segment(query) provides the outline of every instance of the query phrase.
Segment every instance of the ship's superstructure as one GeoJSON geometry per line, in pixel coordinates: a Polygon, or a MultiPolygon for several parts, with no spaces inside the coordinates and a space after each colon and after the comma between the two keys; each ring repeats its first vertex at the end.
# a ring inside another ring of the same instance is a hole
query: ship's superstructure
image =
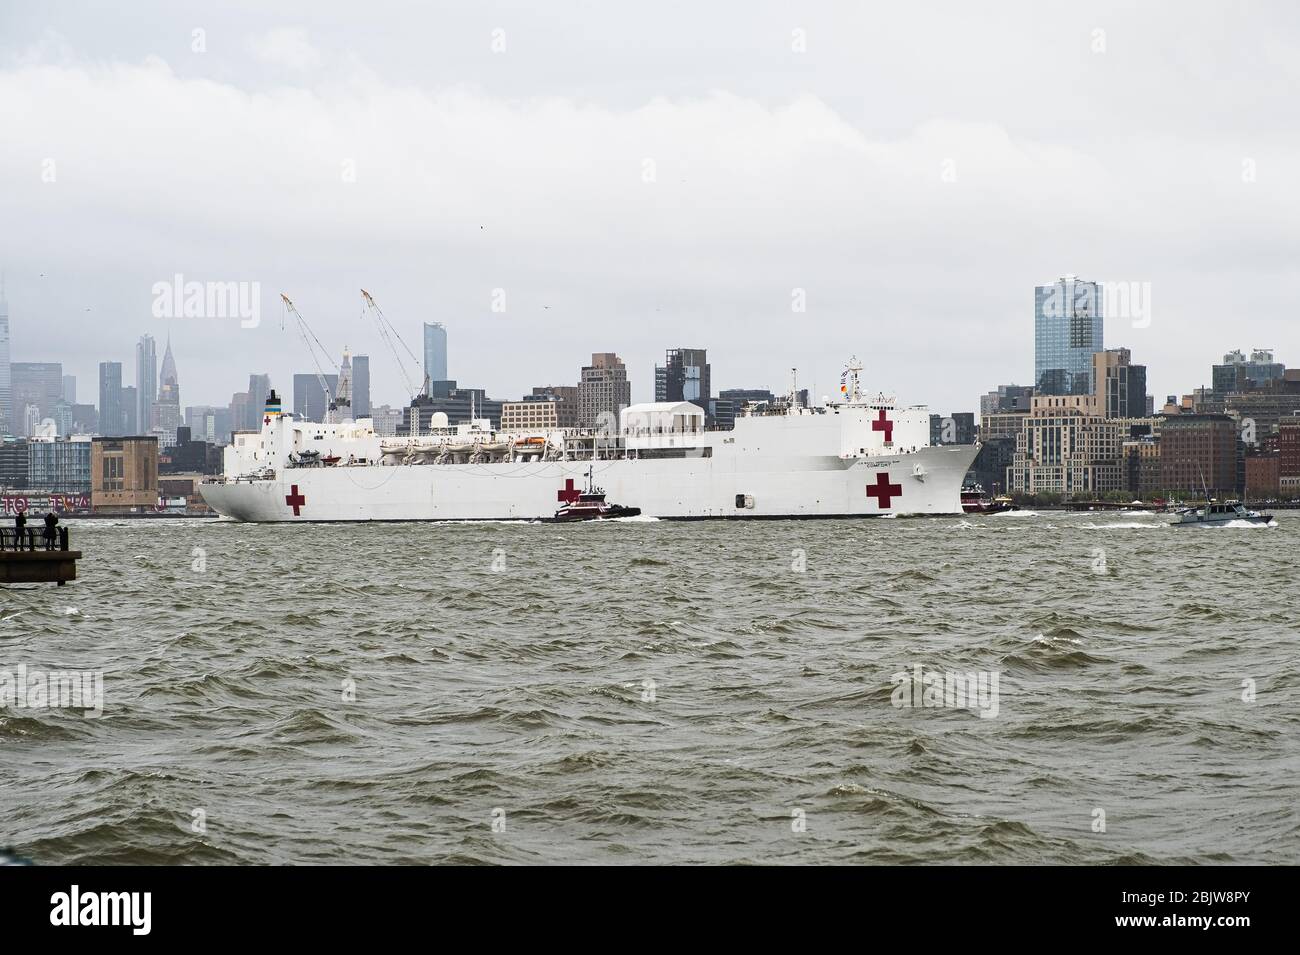
{"type": "Polygon", "coordinates": [[[658,518],[742,518],[831,517],[962,513],[960,487],[978,449],[973,445],[929,446],[929,410],[923,406],[901,407],[889,396],[864,397],[859,388],[859,366],[852,362],[839,400],[801,408],[794,393],[780,408],[757,407],[737,418],[733,430],[706,430],[704,410],[688,402],[636,404],[621,410],[617,429],[500,431],[484,419],[452,426],[439,414],[425,433],[396,437],[377,435],[369,419],[314,423],[283,414],[273,393],[260,432],[237,433],[225,453],[224,477],[202,484],[203,497],[218,513],[244,521],[315,521],[541,519],[554,515],[558,505],[578,498],[588,474],[618,503],[658,518]]]}

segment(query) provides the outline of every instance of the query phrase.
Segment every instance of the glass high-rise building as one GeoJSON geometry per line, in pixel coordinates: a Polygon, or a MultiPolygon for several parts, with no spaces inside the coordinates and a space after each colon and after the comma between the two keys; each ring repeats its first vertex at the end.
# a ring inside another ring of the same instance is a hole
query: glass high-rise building
{"type": "Polygon", "coordinates": [[[1103,296],[1100,284],[1082,280],[1073,275],[1065,275],[1053,284],[1035,287],[1035,387],[1040,395],[1080,395],[1094,393],[1093,353],[1104,350],[1103,331],[1103,296]]]}
{"type": "Polygon", "coordinates": [[[352,359],[352,411],[355,418],[369,417],[371,413],[370,374],[369,359],[367,355],[354,355],[352,359]]]}
{"type": "Polygon", "coordinates": [[[99,431],[102,435],[112,437],[121,436],[126,422],[123,412],[123,390],[121,381],[122,367],[120,362],[100,362],[99,367],[99,431]]]}
{"type": "Polygon", "coordinates": [[[424,323],[424,370],[430,382],[448,381],[447,331],[442,323],[424,323]]]}
{"type": "Polygon", "coordinates": [[[151,335],[145,334],[138,341],[136,347],[136,424],[139,434],[147,434],[152,426],[153,410],[159,386],[156,349],[156,342],[151,335]]]}

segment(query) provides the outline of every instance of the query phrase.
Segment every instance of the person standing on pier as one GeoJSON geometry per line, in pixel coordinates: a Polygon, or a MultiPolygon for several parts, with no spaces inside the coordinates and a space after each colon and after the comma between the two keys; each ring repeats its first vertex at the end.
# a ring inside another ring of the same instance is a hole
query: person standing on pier
{"type": "Polygon", "coordinates": [[[55,549],[55,541],[57,534],[56,529],[58,522],[58,518],[52,510],[45,515],[44,522],[45,528],[43,533],[46,549],[51,550],[55,549]]]}
{"type": "Polygon", "coordinates": [[[26,520],[25,511],[19,510],[15,516],[15,550],[21,550],[23,545],[23,540],[25,536],[26,520]]]}

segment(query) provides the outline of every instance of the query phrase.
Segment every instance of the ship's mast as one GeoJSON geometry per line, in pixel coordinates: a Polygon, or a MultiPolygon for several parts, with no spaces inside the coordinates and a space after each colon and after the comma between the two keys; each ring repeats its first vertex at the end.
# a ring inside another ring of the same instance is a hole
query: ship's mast
{"type": "Polygon", "coordinates": [[[855,403],[861,401],[860,378],[860,373],[863,367],[859,360],[854,355],[849,361],[847,368],[849,379],[846,400],[851,403],[855,403]]]}

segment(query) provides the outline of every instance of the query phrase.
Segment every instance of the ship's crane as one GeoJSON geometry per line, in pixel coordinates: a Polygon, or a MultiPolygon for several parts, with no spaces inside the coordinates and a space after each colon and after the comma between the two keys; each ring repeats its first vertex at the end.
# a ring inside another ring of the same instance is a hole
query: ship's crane
{"type": "Polygon", "coordinates": [[[318,380],[324,394],[326,411],[325,416],[327,421],[332,418],[334,396],[333,396],[316,351],[317,347],[327,363],[335,368],[336,374],[340,371],[330,361],[328,352],[290,299],[282,292],[281,297],[286,311],[294,316],[299,333],[312,359],[318,380]]]}
{"type": "MultiPolygon", "coordinates": [[[[381,336],[392,353],[401,376],[407,388],[408,393],[414,397],[417,393],[414,384],[394,343],[394,339],[401,344],[417,368],[423,368],[423,363],[418,359],[385,316],[371,295],[366,290],[360,289],[366,307],[373,312],[381,336]]],[[[417,394],[426,396],[429,394],[430,382],[427,369],[424,369],[423,384],[417,394]]]]}

